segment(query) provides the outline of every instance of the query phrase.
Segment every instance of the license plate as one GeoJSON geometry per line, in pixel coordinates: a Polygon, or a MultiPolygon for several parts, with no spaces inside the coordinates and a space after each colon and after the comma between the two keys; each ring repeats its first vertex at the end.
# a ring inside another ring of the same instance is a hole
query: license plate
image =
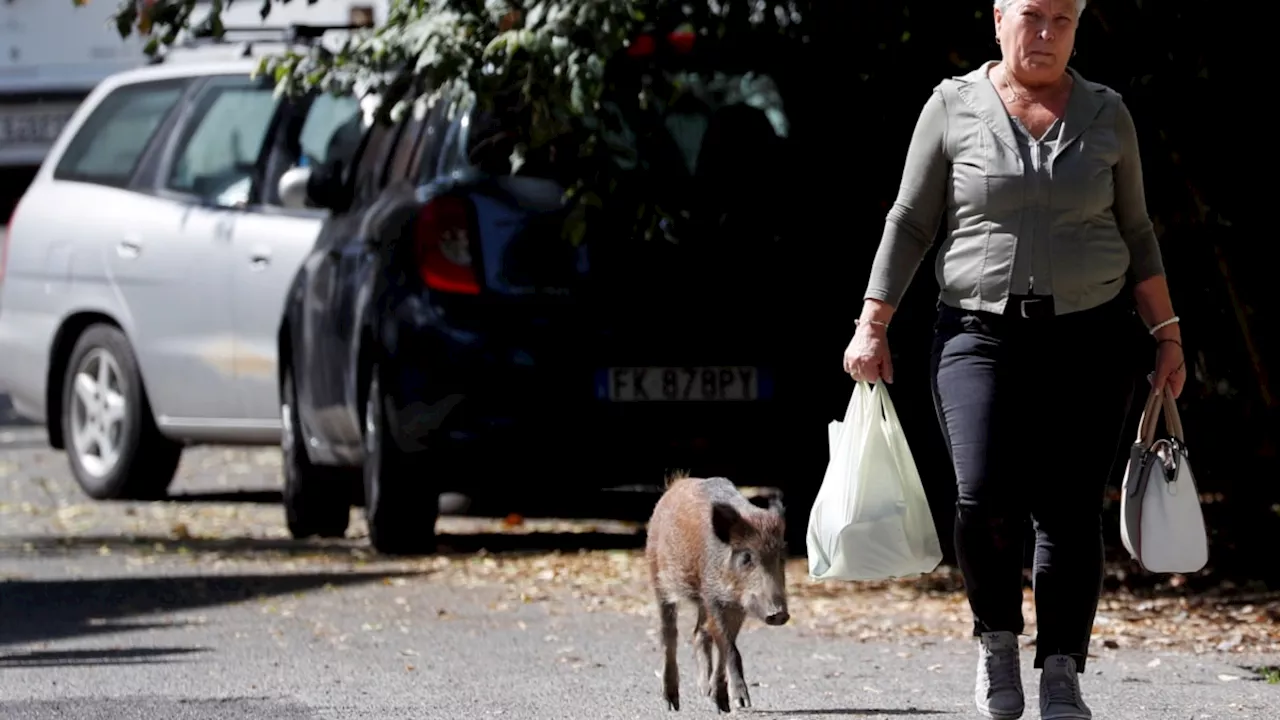
{"type": "Polygon", "coordinates": [[[760,380],[762,374],[758,368],[747,366],[697,366],[693,367],[614,367],[600,373],[597,384],[597,396],[613,402],[686,402],[730,401],[755,401],[767,393],[767,385],[760,380]]]}
{"type": "Polygon", "coordinates": [[[0,110],[0,146],[41,145],[53,144],[74,112],[74,108],[24,109],[7,108],[0,110]]]}

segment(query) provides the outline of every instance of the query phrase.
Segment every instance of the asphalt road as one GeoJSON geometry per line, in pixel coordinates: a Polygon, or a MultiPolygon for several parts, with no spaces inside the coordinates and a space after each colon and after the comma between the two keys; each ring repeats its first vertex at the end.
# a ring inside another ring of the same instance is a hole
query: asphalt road
{"type": "MultiPolygon", "coordinates": [[[[0,426],[0,717],[6,720],[87,719],[236,720],[541,718],[594,720],[665,717],[656,673],[661,657],[646,593],[633,566],[638,539],[624,527],[600,523],[585,535],[484,535],[492,525],[452,518],[445,521],[455,553],[443,558],[388,563],[366,552],[358,521],[346,541],[301,544],[286,539],[278,506],[278,458],[271,450],[199,449],[188,452],[173,491],[181,501],[149,504],[88,502],[72,483],[63,457],[43,448],[39,429],[0,426]],[[495,554],[475,554],[481,546],[501,549],[495,554]]],[[[740,641],[756,715],[774,718],[976,717],[970,703],[975,649],[963,639],[912,633],[865,641],[816,633],[800,608],[792,625],[778,629],[751,624],[740,641]]],[[[1280,684],[1268,684],[1243,666],[1280,665],[1280,658],[1099,649],[1084,683],[1097,719],[1162,720],[1280,717],[1280,684]]],[[[685,715],[709,716],[715,711],[694,691],[688,646],[681,649],[685,715]]],[[[1023,669],[1034,719],[1035,679],[1027,650],[1023,669]]],[[[848,602],[869,602],[851,591],[848,602]]]]}

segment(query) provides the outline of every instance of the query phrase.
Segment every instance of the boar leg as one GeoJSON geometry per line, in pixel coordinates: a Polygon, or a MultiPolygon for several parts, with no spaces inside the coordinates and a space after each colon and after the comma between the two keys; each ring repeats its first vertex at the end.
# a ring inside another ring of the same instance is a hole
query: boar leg
{"type": "Polygon", "coordinates": [[[677,660],[678,629],[677,622],[677,606],[675,602],[663,599],[659,601],[659,605],[661,628],[661,637],[664,654],[663,691],[669,710],[679,710],[679,678],[677,660]]]}
{"type": "MultiPolygon", "coordinates": [[[[719,604],[714,604],[709,607],[709,623],[716,649],[712,683],[715,689],[714,698],[719,711],[725,713],[731,712],[732,708],[730,698],[729,675],[741,676],[739,672],[729,670],[736,664],[732,659],[736,653],[734,642],[744,618],[742,611],[719,604]]],[[[735,689],[740,687],[740,693],[745,693],[745,687],[735,682],[735,689]]],[[[734,698],[741,697],[736,692],[734,698]]]]}
{"type": "Polygon", "coordinates": [[[724,610],[722,627],[724,634],[724,643],[727,649],[727,668],[728,692],[731,702],[739,708],[751,708],[751,703],[746,682],[744,678],[742,658],[735,641],[745,620],[745,611],[734,608],[724,610]]]}
{"type": "Polygon", "coordinates": [[[708,697],[712,697],[715,687],[712,682],[712,649],[713,641],[712,636],[707,626],[708,616],[705,605],[699,602],[697,623],[692,637],[695,661],[697,668],[698,687],[701,694],[708,697]]]}

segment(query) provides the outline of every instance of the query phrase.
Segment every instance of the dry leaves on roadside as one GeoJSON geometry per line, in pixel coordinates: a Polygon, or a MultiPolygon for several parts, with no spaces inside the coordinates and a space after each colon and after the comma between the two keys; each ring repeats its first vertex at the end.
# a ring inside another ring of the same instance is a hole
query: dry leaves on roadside
{"type": "MultiPolygon", "coordinates": [[[[930,575],[896,581],[855,583],[814,581],[808,578],[804,560],[793,560],[788,566],[788,587],[793,621],[808,630],[823,635],[862,639],[915,642],[967,638],[971,633],[971,617],[957,570],[943,566],[930,575]]],[[[652,616],[653,608],[642,551],[614,550],[505,555],[479,554],[425,559],[418,568],[427,573],[417,581],[467,586],[503,586],[510,594],[512,604],[567,598],[578,601],[583,612],[606,610],[652,616]]],[[[1195,652],[1280,653],[1280,593],[1257,597],[1248,603],[1208,598],[1139,599],[1130,595],[1109,593],[1102,600],[1094,633],[1098,649],[1155,648],[1195,652]]],[[[1030,635],[1034,636],[1035,616],[1032,590],[1025,590],[1023,607],[1030,635]]]]}
{"type": "MultiPolygon", "coordinates": [[[[132,556],[130,564],[151,564],[156,556],[177,555],[209,572],[246,564],[268,564],[276,571],[292,571],[322,565],[330,572],[380,570],[418,573],[415,579],[394,591],[411,603],[414,582],[501,588],[506,598],[499,608],[560,600],[570,612],[614,611],[652,617],[654,609],[636,523],[559,521],[528,518],[441,518],[442,543],[467,549],[495,540],[493,547],[517,548],[505,553],[455,551],[434,557],[410,560],[380,558],[367,547],[360,510],[353,511],[349,540],[326,543],[295,543],[288,538],[278,505],[153,503],[132,505],[108,518],[100,503],[59,507],[52,513],[69,534],[50,543],[75,545],[77,535],[101,537],[114,530],[122,539],[111,547],[132,556]],[[616,550],[544,550],[539,547],[574,547],[582,533],[591,533],[593,544],[609,546],[608,536],[617,535],[616,550]]],[[[810,579],[803,558],[788,564],[788,585],[793,622],[812,633],[858,639],[915,642],[967,638],[971,631],[970,615],[958,571],[945,566],[926,576],[887,582],[821,582],[810,579]]],[[[1121,591],[1104,595],[1095,625],[1096,648],[1161,648],[1196,652],[1259,653],[1280,652],[1280,593],[1231,598],[1204,596],[1143,598],[1121,591]]],[[[1034,604],[1028,588],[1023,605],[1029,633],[1034,633],[1034,604]]],[[[2,508],[5,513],[24,514],[37,509],[16,504],[2,508]]],[[[41,550],[29,541],[23,547],[41,550]]]]}

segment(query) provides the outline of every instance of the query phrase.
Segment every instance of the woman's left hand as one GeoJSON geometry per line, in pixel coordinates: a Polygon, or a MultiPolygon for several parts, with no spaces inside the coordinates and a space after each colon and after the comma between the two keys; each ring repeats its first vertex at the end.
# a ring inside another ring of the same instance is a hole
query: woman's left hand
{"type": "Polygon", "coordinates": [[[1151,378],[1152,388],[1167,389],[1175,399],[1179,397],[1184,387],[1187,375],[1185,360],[1180,342],[1173,340],[1160,340],[1157,345],[1155,368],[1151,378]]]}

